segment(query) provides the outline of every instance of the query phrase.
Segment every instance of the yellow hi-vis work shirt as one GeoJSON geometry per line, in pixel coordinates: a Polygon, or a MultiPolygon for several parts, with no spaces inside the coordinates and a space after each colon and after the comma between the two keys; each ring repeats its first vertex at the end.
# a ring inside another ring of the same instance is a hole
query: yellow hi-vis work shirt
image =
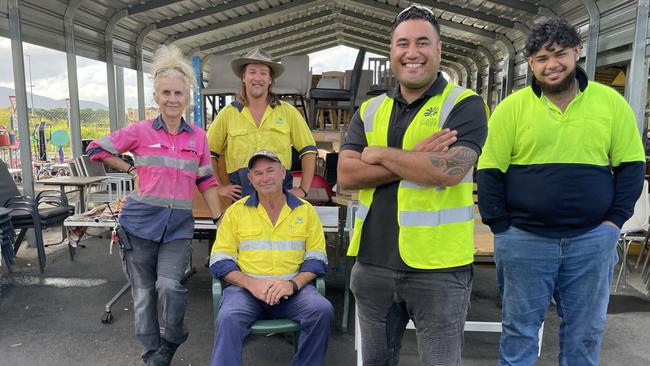
{"type": "Polygon", "coordinates": [[[327,260],[324,233],[317,211],[307,202],[286,192],[287,200],[274,226],[265,209],[259,202],[256,193],[239,200],[227,209],[218,229],[216,240],[211,253],[210,267],[219,266],[220,261],[229,260],[234,262],[242,272],[252,277],[262,279],[293,279],[300,271],[304,261],[318,261],[323,263],[319,266],[326,270],[327,260]]]}
{"type": "Polygon", "coordinates": [[[227,173],[232,173],[247,167],[248,160],[253,153],[259,150],[269,150],[277,154],[283,166],[287,169],[291,169],[292,155],[292,145],[301,157],[308,153],[317,153],[315,141],[306,123],[296,108],[289,104],[281,101],[276,107],[267,106],[258,128],[248,108],[236,102],[227,106],[218,113],[214,121],[210,126],[207,133],[208,142],[213,156],[224,156],[227,173]]]}

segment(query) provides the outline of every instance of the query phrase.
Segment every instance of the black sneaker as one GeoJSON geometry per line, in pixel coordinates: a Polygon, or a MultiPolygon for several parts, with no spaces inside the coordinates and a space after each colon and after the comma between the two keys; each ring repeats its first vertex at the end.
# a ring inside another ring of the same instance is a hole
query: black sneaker
{"type": "Polygon", "coordinates": [[[180,344],[172,343],[163,338],[160,346],[156,352],[149,359],[147,365],[152,366],[169,366],[174,355],[176,351],[180,344]]]}

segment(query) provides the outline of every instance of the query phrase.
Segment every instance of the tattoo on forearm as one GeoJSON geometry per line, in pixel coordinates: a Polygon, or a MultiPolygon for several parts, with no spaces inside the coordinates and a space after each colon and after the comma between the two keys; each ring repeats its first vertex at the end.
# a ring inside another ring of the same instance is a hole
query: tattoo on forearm
{"type": "Polygon", "coordinates": [[[461,146],[459,147],[455,147],[451,149],[446,153],[435,152],[430,154],[430,161],[434,167],[443,169],[448,176],[464,176],[474,164],[476,162],[477,156],[475,151],[466,147],[461,146]]]}

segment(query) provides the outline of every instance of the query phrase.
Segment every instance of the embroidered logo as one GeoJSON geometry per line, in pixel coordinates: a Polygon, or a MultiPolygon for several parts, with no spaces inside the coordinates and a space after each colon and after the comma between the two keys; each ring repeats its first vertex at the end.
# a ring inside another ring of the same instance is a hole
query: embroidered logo
{"type": "Polygon", "coordinates": [[[423,125],[430,126],[432,126],[436,123],[435,118],[438,114],[439,110],[439,107],[429,107],[424,111],[422,115],[421,122],[419,122],[423,125]]]}
{"type": "Polygon", "coordinates": [[[424,113],[424,117],[433,117],[437,115],[439,110],[439,108],[437,107],[429,107],[424,113]]]}
{"type": "Polygon", "coordinates": [[[188,145],[188,147],[192,148],[196,148],[196,144],[194,140],[189,140],[188,145]]]}
{"type": "Polygon", "coordinates": [[[303,218],[301,217],[297,217],[295,223],[298,224],[303,224],[303,218]]]}
{"type": "Polygon", "coordinates": [[[286,121],[284,117],[282,116],[278,116],[275,121],[276,124],[282,124],[286,123],[286,121]]]}

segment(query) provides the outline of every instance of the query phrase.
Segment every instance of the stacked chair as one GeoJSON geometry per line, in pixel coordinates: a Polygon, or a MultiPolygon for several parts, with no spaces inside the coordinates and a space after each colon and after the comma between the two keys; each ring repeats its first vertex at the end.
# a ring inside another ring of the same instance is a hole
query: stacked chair
{"type": "Polygon", "coordinates": [[[22,195],[16,186],[11,175],[8,170],[6,163],[0,160],[0,207],[10,209],[11,224],[13,228],[20,231],[14,244],[13,252],[17,253],[28,229],[33,228],[36,236],[36,246],[40,271],[43,272],[46,264],[45,247],[42,233],[44,229],[62,225],[65,219],[74,213],[74,207],[69,205],[66,195],[57,190],[44,190],[37,194],[36,198],[22,195]]]}
{"type": "Polygon", "coordinates": [[[1,256],[8,269],[11,273],[15,254],[13,248],[13,243],[15,239],[15,232],[11,223],[11,218],[10,214],[12,210],[6,208],[0,207],[0,242],[1,256]]]}

